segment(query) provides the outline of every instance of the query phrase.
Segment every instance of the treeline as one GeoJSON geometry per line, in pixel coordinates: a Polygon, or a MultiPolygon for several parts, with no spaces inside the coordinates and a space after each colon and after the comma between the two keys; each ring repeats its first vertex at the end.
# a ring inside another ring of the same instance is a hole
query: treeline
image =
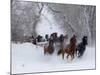
{"type": "MultiPolygon", "coordinates": [[[[11,0],[11,40],[17,42],[15,41],[23,42],[27,40],[27,38],[28,38],[33,35],[33,36],[37,36],[37,33],[35,29],[37,25],[40,21],[41,19],[42,11],[46,11],[44,9],[45,5],[46,7],[47,5],[48,9],[51,13],[55,19],[56,21],[66,33],[67,34],[69,35],[67,36],[72,36],[73,33],[77,35],[80,40],[83,36],[83,35],[87,35],[89,39],[90,44],[91,42],[95,42],[96,36],[95,38],[96,30],[96,7],[94,6],[80,5],[64,4],[59,4],[43,3],[38,3],[30,1],[13,0],[11,0]]],[[[45,15],[45,14],[44,15],[46,18],[50,18],[45,15]]],[[[50,22],[49,20],[48,22],[50,22]]]]}

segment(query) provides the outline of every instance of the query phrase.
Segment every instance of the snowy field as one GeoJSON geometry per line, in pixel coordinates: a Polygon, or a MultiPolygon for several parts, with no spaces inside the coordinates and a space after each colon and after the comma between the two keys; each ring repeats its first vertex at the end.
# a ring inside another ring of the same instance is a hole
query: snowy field
{"type": "Polygon", "coordinates": [[[74,70],[89,69],[94,69],[95,67],[95,48],[93,47],[87,47],[85,52],[82,58],[78,59],[80,58],[76,58],[72,61],[68,61],[66,58],[66,56],[64,60],[60,57],[62,56],[57,56],[56,50],[53,54],[54,55],[44,55],[43,51],[43,47],[37,46],[30,43],[26,43],[20,44],[21,43],[16,44],[12,43],[12,72],[13,74],[20,73],[29,73],[40,72],[57,71],[70,70],[74,70]]]}

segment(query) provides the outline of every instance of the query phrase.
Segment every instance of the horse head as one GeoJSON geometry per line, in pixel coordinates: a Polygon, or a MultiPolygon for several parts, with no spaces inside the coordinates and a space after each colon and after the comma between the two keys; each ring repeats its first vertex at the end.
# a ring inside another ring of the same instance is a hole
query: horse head
{"type": "Polygon", "coordinates": [[[60,42],[63,42],[64,40],[64,35],[62,33],[59,38],[60,42]]]}
{"type": "Polygon", "coordinates": [[[84,45],[87,45],[88,44],[87,40],[88,40],[87,36],[83,36],[82,40],[84,45]]]}
{"type": "Polygon", "coordinates": [[[71,39],[70,38],[70,43],[71,45],[75,45],[77,41],[76,39],[76,35],[73,35],[71,39]]]}

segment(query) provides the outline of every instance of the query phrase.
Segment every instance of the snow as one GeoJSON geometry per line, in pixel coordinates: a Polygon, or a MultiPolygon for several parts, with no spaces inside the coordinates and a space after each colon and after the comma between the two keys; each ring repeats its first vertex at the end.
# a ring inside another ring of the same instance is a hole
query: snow
{"type": "MultiPolygon", "coordinates": [[[[66,55],[64,61],[61,56],[62,55],[58,56],[57,55],[57,51],[59,50],[55,49],[55,52],[51,55],[44,55],[43,46],[44,45],[38,44],[38,46],[34,45],[30,43],[21,43],[23,44],[17,43],[18,44],[13,43],[11,44],[12,46],[11,45],[12,53],[12,72],[13,74],[20,73],[28,73],[41,72],[56,71],[71,70],[75,70],[90,69],[94,69],[95,67],[95,46],[87,46],[86,50],[82,58],[76,58],[72,61],[71,61],[68,59],[66,59],[66,55]]],[[[45,34],[49,34],[49,35],[55,32],[57,32],[59,37],[60,34],[64,34],[65,36],[65,31],[61,29],[61,25],[56,21],[54,16],[50,11],[48,7],[49,6],[44,5],[44,7],[41,13],[40,19],[36,26],[36,29],[35,30],[37,35],[40,34],[41,36],[45,36],[45,34]]],[[[44,42],[41,44],[45,44],[44,42]]],[[[68,34],[70,34],[69,32],[68,34]]],[[[78,30],[78,27],[77,28],[78,30]]]]}
{"type": "Polygon", "coordinates": [[[34,45],[30,43],[21,43],[23,44],[17,43],[19,44],[12,43],[12,72],[13,74],[20,73],[28,73],[41,72],[56,71],[71,70],[89,69],[94,69],[95,67],[95,47],[87,47],[85,52],[82,58],[76,58],[72,61],[67,61],[69,60],[65,58],[67,57],[65,57],[64,61],[61,56],[57,56],[56,50],[52,55],[44,55],[43,48],[44,47],[34,45]]]}

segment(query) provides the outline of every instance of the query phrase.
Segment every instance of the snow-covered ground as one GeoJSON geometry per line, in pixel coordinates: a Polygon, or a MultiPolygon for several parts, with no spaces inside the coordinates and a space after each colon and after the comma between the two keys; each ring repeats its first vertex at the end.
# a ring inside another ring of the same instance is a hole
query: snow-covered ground
{"type": "Polygon", "coordinates": [[[80,58],[75,58],[74,60],[69,62],[65,57],[64,61],[61,57],[62,56],[57,56],[56,50],[53,54],[54,55],[44,55],[43,51],[43,47],[37,46],[30,43],[16,44],[12,43],[12,72],[13,74],[18,73],[23,73],[38,72],[56,71],[71,70],[89,69],[91,69],[95,68],[95,47],[87,47],[85,52],[82,58],[78,59],[80,58]]]}

